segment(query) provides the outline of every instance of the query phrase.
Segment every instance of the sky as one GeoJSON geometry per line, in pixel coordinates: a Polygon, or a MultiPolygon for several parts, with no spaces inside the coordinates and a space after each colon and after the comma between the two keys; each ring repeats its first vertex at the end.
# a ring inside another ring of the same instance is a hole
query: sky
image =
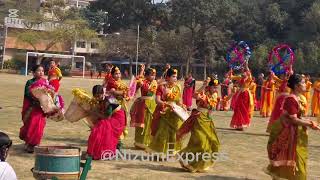
{"type": "MultiPolygon", "coordinates": [[[[156,0],[154,1],[157,3],[158,3],[162,1],[162,0],[156,0]]],[[[163,0],[163,1],[163,2],[167,2],[169,0],[163,0]]]]}

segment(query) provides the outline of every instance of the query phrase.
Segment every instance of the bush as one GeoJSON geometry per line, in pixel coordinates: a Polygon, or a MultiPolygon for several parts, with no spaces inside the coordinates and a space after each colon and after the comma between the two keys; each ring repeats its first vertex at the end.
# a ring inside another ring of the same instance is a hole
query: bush
{"type": "Polygon", "coordinates": [[[70,71],[71,67],[69,66],[61,66],[59,67],[63,76],[70,76],[70,71]]]}
{"type": "Polygon", "coordinates": [[[17,59],[10,59],[12,60],[8,60],[4,62],[4,69],[20,70],[21,68],[25,67],[25,62],[22,61],[17,59]]]}

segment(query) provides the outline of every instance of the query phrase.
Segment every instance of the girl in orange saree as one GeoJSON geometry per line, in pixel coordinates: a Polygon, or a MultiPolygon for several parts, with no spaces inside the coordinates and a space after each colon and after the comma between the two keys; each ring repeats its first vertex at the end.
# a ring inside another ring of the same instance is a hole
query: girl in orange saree
{"type": "Polygon", "coordinates": [[[305,117],[306,116],[308,116],[310,111],[310,104],[311,96],[312,82],[310,80],[310,75],[307,75],[305,76],[306,80],[306,90],[304,94],[305,97],[307,102],[306,105],[305,117]]]}
{"type": "Polygon", "coordinates": [[[301,75],[295,74],[288,79],[288,86],[292,89],[293,93],[285,97],[282,106],[283,111],[279,119],[271,125],[269,139],[267,147],[268,155],[270,162],[266,172],[274,178],[282,178],[292,180],[306,180],[307,176],[306,167],[308,155],[308,143],[307,126],[315,130],[319,130],[319,127],[316,122],[300,117],[304,110],[301,101],[299,97],[305,90],[305,82],[301,75]]]}
{"type": "Polygon", "coordinates": [[[318,80],[314,82],[313,87],[314,92],[313,93],[311,109],[312,111],[312,116],[317,117],[320,113],[320,80],[318,80]]]}
{"type": "Polygon", "coordinates": [[[261,108],[260,113],[262,116],[263,117],[270,117],[273,107],[274,100],[275,82],[272,77],[273,77],[271,73],[268,77],[268,79],[263,83],[262,90],[261,108]]]}

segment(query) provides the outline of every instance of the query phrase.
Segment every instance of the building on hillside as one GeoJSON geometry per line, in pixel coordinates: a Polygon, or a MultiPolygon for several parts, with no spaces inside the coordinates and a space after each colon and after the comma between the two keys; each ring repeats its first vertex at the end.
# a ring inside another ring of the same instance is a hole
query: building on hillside
{"type": "MultiPolygon", "coordinates": [[[[88,6],[91,3],[89,2],[97,1],[95,0],[65,0],[65,2],[68,8],[69,7],[84,8],[88,6]]],[[[46,2],[47,1],[51,1],[49,0],[40,0],[41,5],[42,4],[46,2]]]]}

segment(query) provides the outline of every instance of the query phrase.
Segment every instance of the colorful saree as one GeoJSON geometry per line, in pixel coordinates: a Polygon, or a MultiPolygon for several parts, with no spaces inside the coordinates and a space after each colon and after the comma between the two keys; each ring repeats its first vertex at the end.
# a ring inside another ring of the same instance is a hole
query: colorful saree
{"type": "MultiPolygon", "coordinates": [[[[169,149],[175,151],[179,151],[181,148],[181,143],[176,141],[176,133],[181,126],[183,122],[178,115],[169,108],[159,106],[158,104],[154,113],[151,128],[151,135],[154,137],[149,147],[152,151],[158,152],[167,153],[169,149]]],[[[181,89],[177,84],[172,87],[167,87],[162,85],[158,87],[157,92],[157,96],[161,96],[163,101],[169,102],[180,102],[181,96],[181,89]]]]}
{"type": "Polygon", "coordinates": [[[293,180],[306,180],[306,166],[308,155],[308,138],[307,131],[306,127],[295,125],[288,121],[288,115],[292,115],[296,114],[301,118],[301,106],[297,96],[291,95],[285,98],[283,106],[284,111],[279,120],[273,123],[270,128],[270,135],[267,147],[268,155],[270,163],[267,169],[268,173],[275,178],[283,178],[293,180]]]}
{"type": "Polygon", "coordinates": [[[34,83],[38,81],[47,81],[44,79],[37,80],[34,78],[29,80],[28,80],[25,86],[24,95],[23,105],[22,110],[22,117],[23,125],[20,129],[19,137],[22,140],[28,145],[33,146],[39,145],[43,136],[43,132],[46,124],[46,117],[40,106],[39,102],[33,98],[30,92],[30,86],[34,83]]]}

